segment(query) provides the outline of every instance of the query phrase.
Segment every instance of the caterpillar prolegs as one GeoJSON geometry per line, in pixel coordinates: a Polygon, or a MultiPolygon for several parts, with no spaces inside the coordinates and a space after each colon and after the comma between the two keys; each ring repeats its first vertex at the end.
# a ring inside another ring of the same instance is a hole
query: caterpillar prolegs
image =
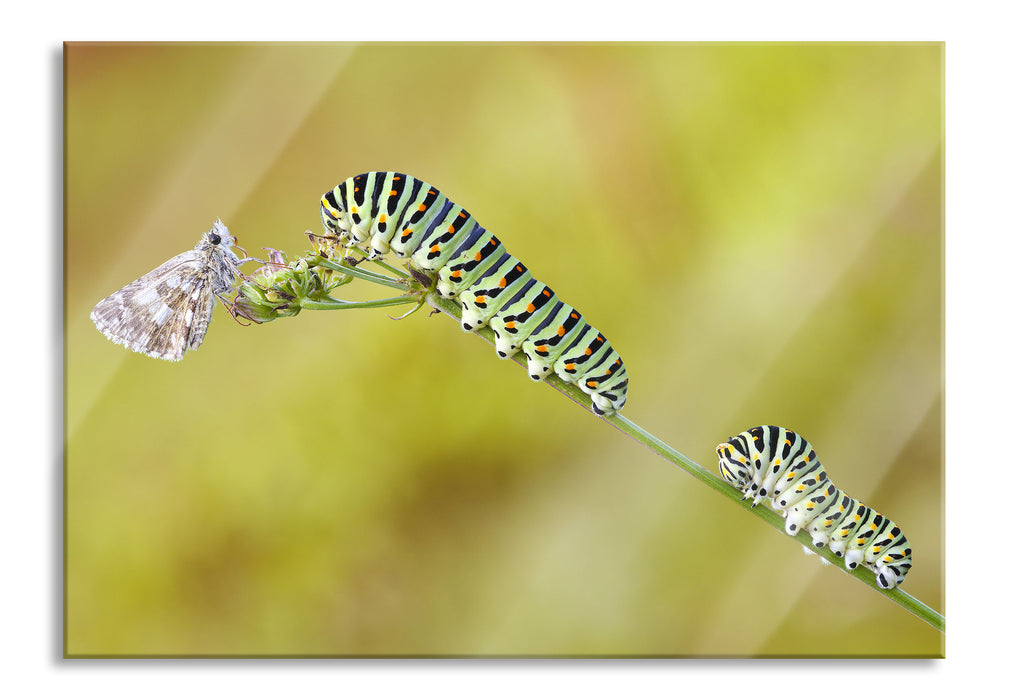
{"type": "Polygon", "coordinates": [[[719,445],[716,450],[722,478],[757,504],[763,502],[786,517],[786,533],[795,536],[800,528],[808,531],[815,547],[827,546],[834,555],[843,557],[846,568],[853,570],[862,564],[874,572],[877,585],[884,589],[894,588],[904,580],[911,566],[911,548],[900,528],[886,517],[843,492],[832,483],[809,442],[792,431],[780,427],[764,425],[752,428],[719,445]]]}
{"type": "Polygon", "coordinates": [[[625,406],[628,378],[623,361],[606,338],[569,305],[561,301],[547,285],[535,279],[524,264],[507,252],[498,238],[478,224],[468,212],[428,183],[399,172],[368,172],[346,180],[321,198],[321,216],[324,226],[343,245],[365,247],[371,259],[391,253],[408,260],[412,268],[430,273],[437,293],[444,298],[457,298],[462,306],[461,324],[464,331],[474,331],[488,324],[494,332],[498,357],[509,358],[521,349],[527,359],[530,379],[539,381],[552,372],[590,396],[596,415],[612,414],[625,406]]]}

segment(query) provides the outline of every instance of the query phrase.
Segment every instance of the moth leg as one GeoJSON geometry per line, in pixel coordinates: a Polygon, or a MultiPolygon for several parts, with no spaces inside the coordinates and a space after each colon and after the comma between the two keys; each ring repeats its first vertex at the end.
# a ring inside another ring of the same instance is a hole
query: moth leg
{"type": "Polygon", "coordinates": [[[220,303],[222,304],[229,314],[239,325],[244,327],[252,325],[254,323],[258,324],[262,323],[238,313],[233,302],[227,298],[215,292],[215,295],[220,303]],[[250,323],[244,323],[239,319],[242,318],[250,321],[250,323]]]}

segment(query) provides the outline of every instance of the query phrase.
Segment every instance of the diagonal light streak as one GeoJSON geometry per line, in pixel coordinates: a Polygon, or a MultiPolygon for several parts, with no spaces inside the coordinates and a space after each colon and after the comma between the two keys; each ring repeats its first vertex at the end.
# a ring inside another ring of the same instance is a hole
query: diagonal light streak
{"type": "MultiPolygon", "coordinates": [[[[221,94],[215,109],[207,114],[199,137],[166,175],[154,200],[129,243],[124,243],[120,259],[136,260],[136,249],[150,247],[149,242],[164,220],[172,218],[181,201],[192,207],[214,212],[226,220],[240,208],[284,152],[287,145],[336,82],[354,50],[349,47],[341,60],[320,61],[318,55],[310,51],[259,51],[239,67],[228,92],[221,94]],[[230,188],[207,188],[207,178],[222,176],[220,163],[229,163],[227,177],[233,181],[230,188]],[[240,125],[243,130],[242,139],[234,138],[234,130],[240,125]]],[[[88,368],[89,381],[74,388],[73,396],[67,391],[67,417],[65,440],[70,439],[129,355],[123,351],[117,361],[88,368]]],[[[67,336],[72,337],[93,330],[87,311],[76,307],[88,305],[81,299],[76,306],[68,309],[67,336]]],[[[107,275],[109,292],[119,282],[135,279],[148,270],[125,272],[113,262],[107,275]]],[[[68,366],[67,377],[75,377],[75,368],[68,366]]],[[[191,236],[193,244],[199,238],[196,230],[191,236]]],[[[68,354],[68,364],[75,362],[75,356],[68,354]]],[[[152,261],[152,269],[161,261],[152,261]]]]}

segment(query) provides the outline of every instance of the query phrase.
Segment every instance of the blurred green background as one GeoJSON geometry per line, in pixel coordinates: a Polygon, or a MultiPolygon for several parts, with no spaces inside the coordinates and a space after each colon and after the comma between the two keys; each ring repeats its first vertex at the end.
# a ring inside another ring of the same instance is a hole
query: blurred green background
{"type": "MultiPolygon", "coordinates": [[[[717,442],[759,423],[791,426],[815,445],[837,485],[898,521],[915,547],[906,591],[943,612],[943,46],[934,44],[70,44],[65,47],[66,337],[65,648],[77,655],[941,655],[942,635],[865,585],[802,554],[801,548],[567,400],[446,319],[421,313],[394,323],[380,310],[310,313],[260,326],[240,327],[219,307],[203,347],[176,365],[137,355],[107,341],[87,318],[95,302],[188,247],[220,216],[252,255],[267,245],[298,255],[308,247],[303,231],[320,231],[318,197],[343,179],[367,170],[398,169],[427,180],[463,206],[612,340],[632,377],[625,416],[711,469],[717,442]]],[[[357,283],[358,296],[388,296],[357,283]]]]}

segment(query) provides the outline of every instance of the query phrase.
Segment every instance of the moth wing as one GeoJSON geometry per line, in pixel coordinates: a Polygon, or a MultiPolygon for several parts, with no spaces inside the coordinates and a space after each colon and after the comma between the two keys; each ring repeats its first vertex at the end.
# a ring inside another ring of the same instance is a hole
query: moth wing
{"type": "Polygon", "coordinates": [[[191,305],[191,313],[186,317],[190,324],[186,334],[187,338],[186,342],[189,349],[195,350],[200,347],[210,322],[215,301],[215,296],[213,285],[205,278],[200,286],[199,293],[190,299],[191,305]]]}
{"type": "Polygon", "coordinates": [[[195,250],[178,255],[100,302],[92,310],[91,317],[99,330],[111,340],[132,350],[155,358],[176,361],[180,360],[188,347],[197,348],[202,341],[213,309],[213,291],[208,283],[205,257],[195,250]]]}

